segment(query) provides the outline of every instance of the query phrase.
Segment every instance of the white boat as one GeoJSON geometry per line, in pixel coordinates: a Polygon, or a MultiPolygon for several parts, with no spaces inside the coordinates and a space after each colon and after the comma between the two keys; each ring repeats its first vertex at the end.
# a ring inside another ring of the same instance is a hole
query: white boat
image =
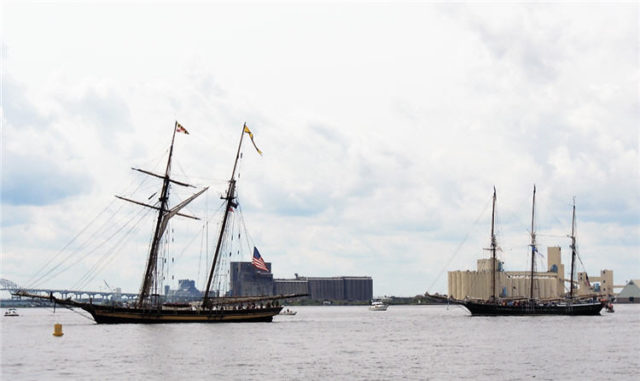
{"type": "Polygon", "coordinates": [[[19,316],[15,308],[9,308],[6,312],[5,310],[4,316],[6,317],[19,316]]]}
{"type": "Polygon", "coordinates": [[[386,311],[388,307],[389,306],[380,301],[375,301],[373,302],[372,302],[369,308],[372,311],[386,311]]]}
{"type": "Polygon", "coordinates": [[[280,315],[284,315],[293,316],[297,314],[297,311],[293,311],[287,308],[288,309],[281,310],[280,315]]]}

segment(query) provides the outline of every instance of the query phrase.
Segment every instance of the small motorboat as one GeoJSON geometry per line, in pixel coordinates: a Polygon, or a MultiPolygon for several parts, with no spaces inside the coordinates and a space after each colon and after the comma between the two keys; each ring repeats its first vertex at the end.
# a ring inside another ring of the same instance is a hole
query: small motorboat
{"type": "Polygon", "coordinates": [[[5,317],[14,317],[19,316],[15,308],[9,308],[4,314],[5,317]]]}
{"type": "Polygon", "coordinates": [[[375,301],[373,302],[372,302],[369,308],[372,311],[386,311],[388,307],[389,306],[380,301],[375,301]]]}
{"type": "Polygon", "coordinates": [[[285,309],[281,310],[280,315],[284,315],[293,316],[297,314],[297,311],[293,311],[287,308],[288,309],[285,309]]]}

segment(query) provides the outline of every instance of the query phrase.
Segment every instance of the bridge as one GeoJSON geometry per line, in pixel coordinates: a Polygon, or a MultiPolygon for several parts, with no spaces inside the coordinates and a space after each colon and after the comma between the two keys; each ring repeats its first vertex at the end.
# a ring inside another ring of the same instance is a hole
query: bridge
{"type": "Polygon", "coordinates": [[[77,300],[84,300],[89,299],[97,302],[110,300],[127,301],[131,301],[138,298],[138,293],[124,293],[117,291],[91,291],[79,290],[57,289],[33,288],[22,288],[12,281],[5,279],[0,279],[0,290],[3,290],[11,292],[13,300],[19,300],[23,298],[13,294],[19,290],[34,294],[46,296],[53,295],[62,299],[70,298],[77,300]]]}

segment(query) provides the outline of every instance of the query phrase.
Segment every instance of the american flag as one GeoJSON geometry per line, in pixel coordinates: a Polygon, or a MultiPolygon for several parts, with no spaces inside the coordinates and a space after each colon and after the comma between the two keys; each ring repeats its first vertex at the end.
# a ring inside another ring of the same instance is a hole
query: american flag
{"type": "Polygon", "coordinates": [[[269,270],[266,265],[264,261],[256,247],[254,247],[253,259],[252,260],[252,265],[258,269],[264,271],[269,272],[269,270]]]}

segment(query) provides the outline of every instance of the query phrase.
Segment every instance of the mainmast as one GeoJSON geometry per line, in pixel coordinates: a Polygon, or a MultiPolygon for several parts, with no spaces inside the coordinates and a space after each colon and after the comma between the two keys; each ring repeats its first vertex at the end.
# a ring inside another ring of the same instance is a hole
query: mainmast
{"type": "Polygon", "coordinates": [[[571,263],[570,288],[570,292],[569,296],[571,300],[573,298],[574,284],[575,259],[576,257],[576,248],[575,225],[575,197],[573,201],[572,216],[572,229],[570,239],[571,237],[571,248],[572,252],[571,263]]]}
{"type": "Polygon", "coordinates": [[[536,239],[534,222],[535,220],[535,200],[536,188],[534,183],[533,196],[532,208],[531,229],[531,260],[530,281],[531,279],[530,288],[530,299],[533,300],[534,278],[535,259],[535,255],[537,251],[536,244],[536,239]]]}
{"type": "Polygon", "coordinates": [[[492,213],[491,226],[491,244],[490,249],[492,253],[492,270],[491,293],[491,301],[496,299],[496,253],[497,246],[496,239],[494,231],[495,217],[496,195],[496,190],[494,186],[493,201],[492,213]]]}
{"type": "Polygon", "coordinates": [[[235,188],[236,182],[235,177],[235,173],[240,155],[241,146],[246,128],[246,124],[242,129],[241,138],[239,144],[229,185],[226,195],[226,197],[221,197],[226,200],[223,218],[219,236],[216,247],[215,252],[203,298],[202,306],[206,309],[209,298],[209,294],[211,287],[220,250],[224,236],[231,206],[234,207],[237,205],[234,200],[235,198],[235,188]]]}

